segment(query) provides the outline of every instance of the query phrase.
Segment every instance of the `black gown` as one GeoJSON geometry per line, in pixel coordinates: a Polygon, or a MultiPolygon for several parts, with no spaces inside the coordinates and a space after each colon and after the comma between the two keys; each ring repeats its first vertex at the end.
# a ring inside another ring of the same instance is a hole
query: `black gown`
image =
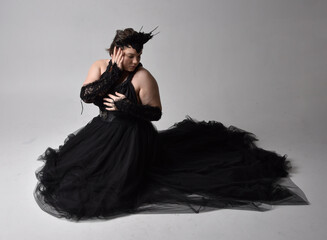
{"type": "MultiPolygon", "coordinates": [[[[290,163],[285,156],[255,146],[256,135],[233,126],[227,127],[218,121],[200,122],[188,117],[166,130],[158,131],[150,122],[119,111],[104,111],[104,105],[98,104],[101,114],[95,117],[83,127],[68,135],[63,144],[56,149],[48,147],[39,158],[45,164],[36,171],[38,182],[34,192],[34,196],[41,209],[59,218],[63,217],[74,221],[90,219],[109,219],[120,216],[139,213],[196,213],[225,208],[231,208],[263,211],[270,209],[272,205],[285,205],[292,204],[303,205],[308,203],[304,193],[289,178],[290,163]]],[[[123,93],[130,101],[137,103],[137,97],[131,81],[134,74],[141,65],[141,62],[125,81],[115,86],[111,91],[123,93]]]]}

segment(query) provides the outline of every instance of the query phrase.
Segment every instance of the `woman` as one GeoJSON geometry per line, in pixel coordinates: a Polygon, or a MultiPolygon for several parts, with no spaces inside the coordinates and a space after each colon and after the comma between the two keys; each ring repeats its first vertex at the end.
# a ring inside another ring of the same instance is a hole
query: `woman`
{"type": "Polygon", "coordinates": [[[143,45],[153,37],[152,33],[137,32],[130,28],[118,30],[109,50],[111,60],[99,60],[92,64],[87,77],[82,86],[80,96],[85,103],[93,103],[99,107],[101,113],[92,119],[87,125],[67,137],[64,144],[57,149],[48,148],[39,159],[44,160],[45,164],[36,174],[39,181],[34,193],[37,202],[43,210],[57,217],[63,217],[74,220],[97,218],[111,218],[131,213],[190,212],[207,211],[222,208],[235,208],[261,210],[266,210],[273,204],[308,204],[305,195],[288,177],[289,163],[284,156],[257,147],[254,142],[258,139],[253,134],[232,126],[227,128],[221,123],[213,121],[207,122],[198,122],[190,118],[186,119],[163,131],[157,131],[150,121],[160,120],[162,113],[159,90],[155,79],[140,63],[143,45]]]}

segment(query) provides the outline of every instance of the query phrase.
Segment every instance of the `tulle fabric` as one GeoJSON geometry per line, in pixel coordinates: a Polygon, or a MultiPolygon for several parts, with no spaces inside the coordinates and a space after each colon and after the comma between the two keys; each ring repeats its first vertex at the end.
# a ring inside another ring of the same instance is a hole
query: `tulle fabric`
{"type": "Polygon", "coordinates": [[[109,122],[98,116],[94,118],[84,127],[69,135],[58,149],[49,148],[38,158],[46,163],[36,173],[39,181],[34,193],[39,206],[45,211],[55,216],[77,221],[89,219],[109,219],[124,215],[140,213],[196,213],[225,208],[265,211],[270,209],[272,205],[289,204],[309,204],[304,194],[289,178],[290,163],[285,156],[259,148],[255,145],[256,135],[232,126],[228,127],[217,121],[200,122],[188,117],[165,131],[157,131],[151,122],[138,119],[116,111],[114,118],[109,122]]]}
{"type": "Polygon", "coordinates": [[[139,189],[144,186],[144,175],[148,165],[153,159],[156,133],[151,123],[143,121],[139,125],[137,119],[122,116],[108,123],[97,116],[83,128],[69,135],[66,139],[64,144],[57,149],[48,148],[38,159],[45,161],[45,165],[37,171],[38,185],[35,192],[35,196],[41,208],[47,212],[58,217],[77,219],[107,216],[117,211],[126,211],[134,208],[139,189]]]}
{"type": "MultiPolygon", "coordinates": [[[[108,112],[105,114],[94,117],[88,124],[67,136],[63,144],[56,149],[50,147],[38,158],[45,164],[36,171],[38,182],[34,192],[35,200],[44,211],[59,218],[65,218],[73,221],[103,219],[108,219],[136,213],[196,213],[225,208],[265,211],[277,204],[309,204],[304,194],[289,178],[290,164],[286,157],[257,147],[255,143],[257,139],[255,135],[233,126],[227,127],[216,121],[197,121],[189,117],[165,130],[158,131],[151,122],[120,111],[108,112]]],[[[140,65],[128,76],[127,80],[115,86],[109,91],[113,94],[117,91],[123,94],[133,103],[138,104],[136,93],[131,80],[140,65]]],[[[104,112],[103,99],[98,98],[95,104],[104,112]]]]}

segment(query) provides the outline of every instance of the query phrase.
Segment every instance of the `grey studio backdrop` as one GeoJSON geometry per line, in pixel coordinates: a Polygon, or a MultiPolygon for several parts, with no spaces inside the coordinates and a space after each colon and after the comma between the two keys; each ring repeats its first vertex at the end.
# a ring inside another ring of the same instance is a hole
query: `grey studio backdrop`
{"type": "Polygon", "coordinates": [[[101,1],[84,0],[80,1],[0,0],[1,37],[0,41],[1,111],[0,224],[0,239],[212,239],[326,239],[324,225],[327,219],[325,206],[326,192],[326,153],[327,133],[326,129],[327,25],[327,0],[276,0],[162,1],[139,0],[101,1]],[[233,125],[252,132],[258,136],[260,146],[289,156],[295,166],[292,178],[305,192],[311,204],[307,206],[279,206],[266,213],[235,210],[222,210],[200,214],[189,214],[135,215],[102,222],[74,223],[57,219],[41,211],[34,201],[32,193],[36,182],[34,171],[43,164],[35,160],[49,146],[56,148],[62,144],[67,135],[83,126],[99,113],[95,106],[85,104],[82,116],[79,92],[90,66],[95,60],[109,58],[105,50],[111,42],[117,29],[129,27],[139,30],[142,25],[146,32],[158,26],[159,33],[145,45],[141,62],[152,74],[159,84],[163,108],[163,118],[154,123],[159,130],[167,128],[187,115],[199,120],[215,120],[227,125],[233,125]]]}

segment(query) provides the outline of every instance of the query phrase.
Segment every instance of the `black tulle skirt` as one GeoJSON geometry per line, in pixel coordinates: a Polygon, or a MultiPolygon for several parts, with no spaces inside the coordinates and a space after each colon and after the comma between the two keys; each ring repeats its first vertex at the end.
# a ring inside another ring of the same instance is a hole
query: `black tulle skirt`
{"type": "Polygon", "coordinates": [[[256,135],[232,126],[228,127],[217,121],[199,122],[189,117],[166,130],[157,131],[152,123],[117,112],[113,118],[104,119],[99,116],[95,117],[84,127],[69,135],[58,149],[49,148],[38,158],[46,163],[36,173],[38,181],[34,194],[36,201],[43,210],[57,217],[62,217],[73,220],[98,219],[108,219],[124,215],[139,213],[195,213],[224,208],[230,208],[265,211],[277,204],[307,204],[308,202],[303,192],[289,178],[290,163],[285,156],[259,148],[255,145],[256,135]]]}

